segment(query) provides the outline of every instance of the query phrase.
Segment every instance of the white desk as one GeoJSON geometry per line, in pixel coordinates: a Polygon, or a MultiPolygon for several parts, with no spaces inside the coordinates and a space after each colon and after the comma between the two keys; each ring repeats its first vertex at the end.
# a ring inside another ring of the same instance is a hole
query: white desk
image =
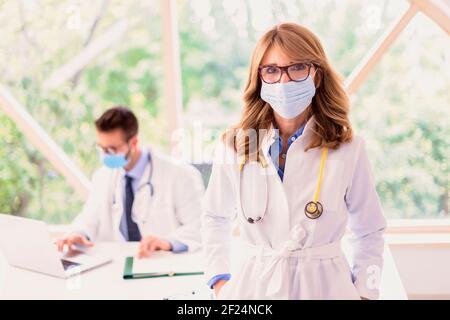
{"type": "MultiPolygon", "coordinates": [[[[187,276],[129,280],[123,280],[124,257],[136,254],[137,247],[135,243],[124,243],[118,244],[102,243],[97,245],[91,250],[112,255],[114,259],[112,263],[87,272],[68,280],[60,279],[12,267],[10,267],[0,255],[0,299],[138,299],[160,299],[178,294],[187,294],[193,290],[199,290],[203,293],[207,292],[204,276],[187,276]]],[[[385,255],[385,264],[381,284],[381,299],[406,299],[406,295],[389,249],[386,246],[385,255]]],[[[348,250],[343,246],[344,252],[348,250]]],[[[207,296],[203,294],[201,298],[207,296]]]]}
{"type": "Polygon", "coordinates": [[[159,278],[123,280],[123,274],[125,257],[135,255],[137,251],[137,243],[98,243],[91,249],[92,253],[99,252],[110,255],[114,259],[111,263],[83,273],[70,279],[61,279],[12,267],[7,264],[4,258],[0,256],[0,299],[129,299],[159,299],[179,293],[183,294],[202,287],[206,288],[204,276],[183,276],[159,278]]]}

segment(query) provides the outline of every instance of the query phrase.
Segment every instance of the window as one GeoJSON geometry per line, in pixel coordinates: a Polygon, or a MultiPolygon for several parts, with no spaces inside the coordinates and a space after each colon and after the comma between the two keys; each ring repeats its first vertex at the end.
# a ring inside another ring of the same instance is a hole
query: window
{"type": "MultiPolygon", "coordinates": [[[[164,68],[162,46],[163,33],[159,0],[109,1],[28,1],[0,2],[0,57],[0,84],[6,86],[33,117],[80,168],[89,177],[100,163],[94,148],[95,136],[93,121],[105,108],[118,104],[129,105],[138,115],[141,125],[142,141],[169,152],[169,139],[163,86],[164,68]]],[[[191,140],[188,160],[193,162],[211,160],[212,146],[222,130],[239,119],[243,87],[247,77],[249,59],[257,39],[273,24],[284,21],[293,21],[306,25],[319,36],[332,63],[344,77],[348,77],[374,44],[409,6],[409,1],[363,0],[325,1],[303,0],[199,0],[179,1],[177,7],[183,94],[183,129],[195,140],[200,131],[201,150],[196,150],[191,140]]],[[[422,218],[449,217],[449,176],[450,63],[449,36],[433,21],[419,12],[387,52],[352,98],[352,119],[356,132],[365,137],[373,166],[379,194],[388,218],[422,218]]],[[[81,208],[83,201],[5,114],[0,113],[0,212],[39,218],[51,223],[69,223],[81,208]]]]}

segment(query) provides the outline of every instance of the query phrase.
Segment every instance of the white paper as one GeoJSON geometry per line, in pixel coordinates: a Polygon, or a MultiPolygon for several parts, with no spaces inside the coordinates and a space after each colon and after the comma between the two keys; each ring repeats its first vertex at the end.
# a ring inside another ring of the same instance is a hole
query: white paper
{"type": "Polygon", "coordinates": [[[164,273],[162,274],[173,273],[180,273],[203,272],[203,257],[201,253],[176,253],[157,251],[147,258],[138,259],[135,256],[133,264],[133,274],[164,273]]]}

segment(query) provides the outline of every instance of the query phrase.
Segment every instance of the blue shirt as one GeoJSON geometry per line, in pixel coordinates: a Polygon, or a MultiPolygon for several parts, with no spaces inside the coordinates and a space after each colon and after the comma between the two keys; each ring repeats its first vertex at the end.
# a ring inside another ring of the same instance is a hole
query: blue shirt
{"type": "MultiPolygon", "coordinates": [[[[269,154],[273,162],[277,169],[278,175],[282,181],[284,177],[284,168],[279,167],[279,156],[282,150],[282,140],[280,136],[277,136],[276,139],[269,149],[269,154]]],[[[219,274],[210,279],[207,284],[211,288],[220,280],[231,280],[231,274],[219,274]]],[[[296,139],[302,135],[305,125],[301,126],[293,135],[289,137],[287,145],[286,155],[287,155],[287,151],[291,145],[296,139]]],[[[286,163],[286,158],[285,161],[286,163]]]]}
{"type": "MultiPolygon", "coordinates": [[[[132,188],[134,195],[138,189],[141,182],[141,179],[144,174],[147,165],[150,165],[149,160],[149,150],[143,149],[139,158],[136,163],[131,170],[125,174],[133,178],[132,183],[132,188]]],[[[188,250],[188,246],[174,239],[168,239],[167,241],[171,244],[173,252],[177,253],[179,252],[183,252],[188,250]]],[[[128,229],[126,221],[126,216],[124,212],[121,218],[119,229],[124,236],[127,241],[128,239],[128,229]]],[[[125,203],[125,175],[122,181],[122,185],[123,203],[125,203]]]]}
{"type": "MultiPolygon", "coordinates": [[[[282,140],[280,136],[277,136],[276,139],[269,149],[269,154],[273,162],[277,169],[278,174],[281,180],[283,180],[284,176],[284,167],[279,166],[279,158],[280,154],[282,151],[282,140]]],[[[292,135],[289,138],[287,144],[286,156],[287,156],[287,152],[292,143],[299,137],[302,135],[305,125],[303,125],[292,135]]],[[[288,158],[285,158],[285,164],[287,159],[288,158]]]]}

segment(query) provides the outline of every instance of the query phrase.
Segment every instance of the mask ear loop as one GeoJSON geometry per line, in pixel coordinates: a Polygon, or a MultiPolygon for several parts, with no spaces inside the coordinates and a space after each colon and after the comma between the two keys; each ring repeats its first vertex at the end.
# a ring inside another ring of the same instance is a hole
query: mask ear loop
{"type": "Polygon", "coordinates": [[[125,159],[129,160],[128,159],[131,153],[130,139],[127,141],[128,151],[125,155],[125,159]]]}
{"type": "Polygon", "coordinates": [[[319,78],[320,76],[319,82],[317,86],[316,85],[316,81],[318,81],[316,78],[313,79],[313,81],[316,87],[316,90],[319,88],[321,83],[323,79],[323,72],[319,65],[313,64],[311,65],[314,66],[314,72],[312,75],[310,70],[310,76],[314,75],[313,76],[315,77],[317,73],[319,72],[319,78]]]}
{"type": "Polygon", "coordinates": [[[125,155],[125,159],[131,161],[129,158],[131,154],[132,149],[131,148],[130,141],[134,136],[130,138],[129,138],[127,142],[128,149],[129,149],[127,153],[125,155]]]}

